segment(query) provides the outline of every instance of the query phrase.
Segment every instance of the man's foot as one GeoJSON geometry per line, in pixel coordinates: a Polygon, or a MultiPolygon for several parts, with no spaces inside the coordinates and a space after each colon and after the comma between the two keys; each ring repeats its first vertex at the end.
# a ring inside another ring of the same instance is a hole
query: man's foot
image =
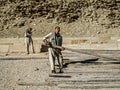
{"type": "Polygon", "coordinates": [[[30,52],[26,53],[29,54],[29,53],[30,52]]]}
{"type": "Polygon", "coordinates": [[[60,69],[59,73],[64,73],[63,70],[60,69]]]}
{"type": "Polygon", "coordinates": [[[52,73],[56,73],[56,71],[54,70],[52,70],[52,73]]]}

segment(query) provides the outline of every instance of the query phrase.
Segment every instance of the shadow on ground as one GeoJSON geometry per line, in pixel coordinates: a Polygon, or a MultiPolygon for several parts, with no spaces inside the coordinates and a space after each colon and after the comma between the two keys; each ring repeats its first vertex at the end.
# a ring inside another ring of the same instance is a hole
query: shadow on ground
{"type": "Polygon", "coordinates": [[[70,64],[74,64],[78,63],[85,64],[96,63],[97,60],[98,62],[98,58],[96,59],[91,59],[80,61],[74,61],[68,62],[64,64],[64,68],[68,66],[70,64]]]}
{"type": "Polygon", "coordinates": [[[120,61],[111,61],[107,62],[109,61],[103,62],[105,61],[101,62],[97,61],[100,59],[98,58],[94,59],[89,59],[81,61],[75,61],[67,62],[64,64],[64,68],[68,67],[69,64],[78,64],[76,63],[85,64],[120,64],[120,61]]]}

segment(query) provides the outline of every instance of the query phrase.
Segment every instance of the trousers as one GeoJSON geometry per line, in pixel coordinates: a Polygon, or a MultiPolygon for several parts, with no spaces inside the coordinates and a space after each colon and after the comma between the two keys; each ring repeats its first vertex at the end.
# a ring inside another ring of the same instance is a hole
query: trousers
{"type": "Polygon", "coordinates": [[[49,58],[51,70],[55,70],[55,63],[56,57],[58,62],[59,66],[60,71],[63,67],[63,57],[61,51],[56,51],[52,48],[48,48],[49,56],[49,58]]]}
{"type": "Polygon", "coordinates": [[[25,39],[27,51],[28,54],[29,52],[30,44],[32,49],[33,54],[35,52],[34,49],[33,41],[31,37],[26,37],[25,39]]]}

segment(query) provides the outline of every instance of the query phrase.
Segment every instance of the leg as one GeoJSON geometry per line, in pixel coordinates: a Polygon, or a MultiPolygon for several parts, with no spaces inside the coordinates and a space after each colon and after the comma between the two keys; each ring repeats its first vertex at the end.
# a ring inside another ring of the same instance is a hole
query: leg
{"type": "Polygon", "coordinates": [[[59,56],[60,64],[63,69],[63,57],[61,52],[60,50],[59,56]]]}
{"type": "Polygon", "coordinates": [[[32,50],[34,54],[35,53],[34,46],[32,38],[31,39],[32,50]]]}
{"type": "Polygon", "coordinates": [[[29,54],[29,44],[27,44],[27,54],[29,54]]]}
{"type": "Polygon", "coordinates": [[[62,57],[60,53],[58,53],[56,54],[59,66],[60,71],[58,72],[62,73],[63,71],[62,72],[63,66],[63,61],[62,57]]]}
{"type": "Polygon", "coordinates": [[[26,42],[27,54],[29,54],[29,47],[30,45],[29,38],[26,38],[26,42]]]}
{"type": "Polygon", "coordinates": [[[55,72],[55,57],[54,52],[52,48],[50,48],[48,49],[49,53],[49,58],[51,70],[54,74],[55,72]]]}

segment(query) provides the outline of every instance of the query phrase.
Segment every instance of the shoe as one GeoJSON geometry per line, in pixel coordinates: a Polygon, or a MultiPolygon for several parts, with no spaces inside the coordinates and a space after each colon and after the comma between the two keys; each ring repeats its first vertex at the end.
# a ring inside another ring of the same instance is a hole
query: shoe
{"type": "Polygon", "coordinates": [[[59,73],[64,73],[63,70],[60,69],[59,73]]]}
{"type": "Polygon", "coordinates": [[[52,73],[56,73],[56,71],[54,70],[52,70],[52,73]]]}
{"type": "Polygon", "coordinates": [[[32,52],[35,53],[35,51],[32,52]]]}

